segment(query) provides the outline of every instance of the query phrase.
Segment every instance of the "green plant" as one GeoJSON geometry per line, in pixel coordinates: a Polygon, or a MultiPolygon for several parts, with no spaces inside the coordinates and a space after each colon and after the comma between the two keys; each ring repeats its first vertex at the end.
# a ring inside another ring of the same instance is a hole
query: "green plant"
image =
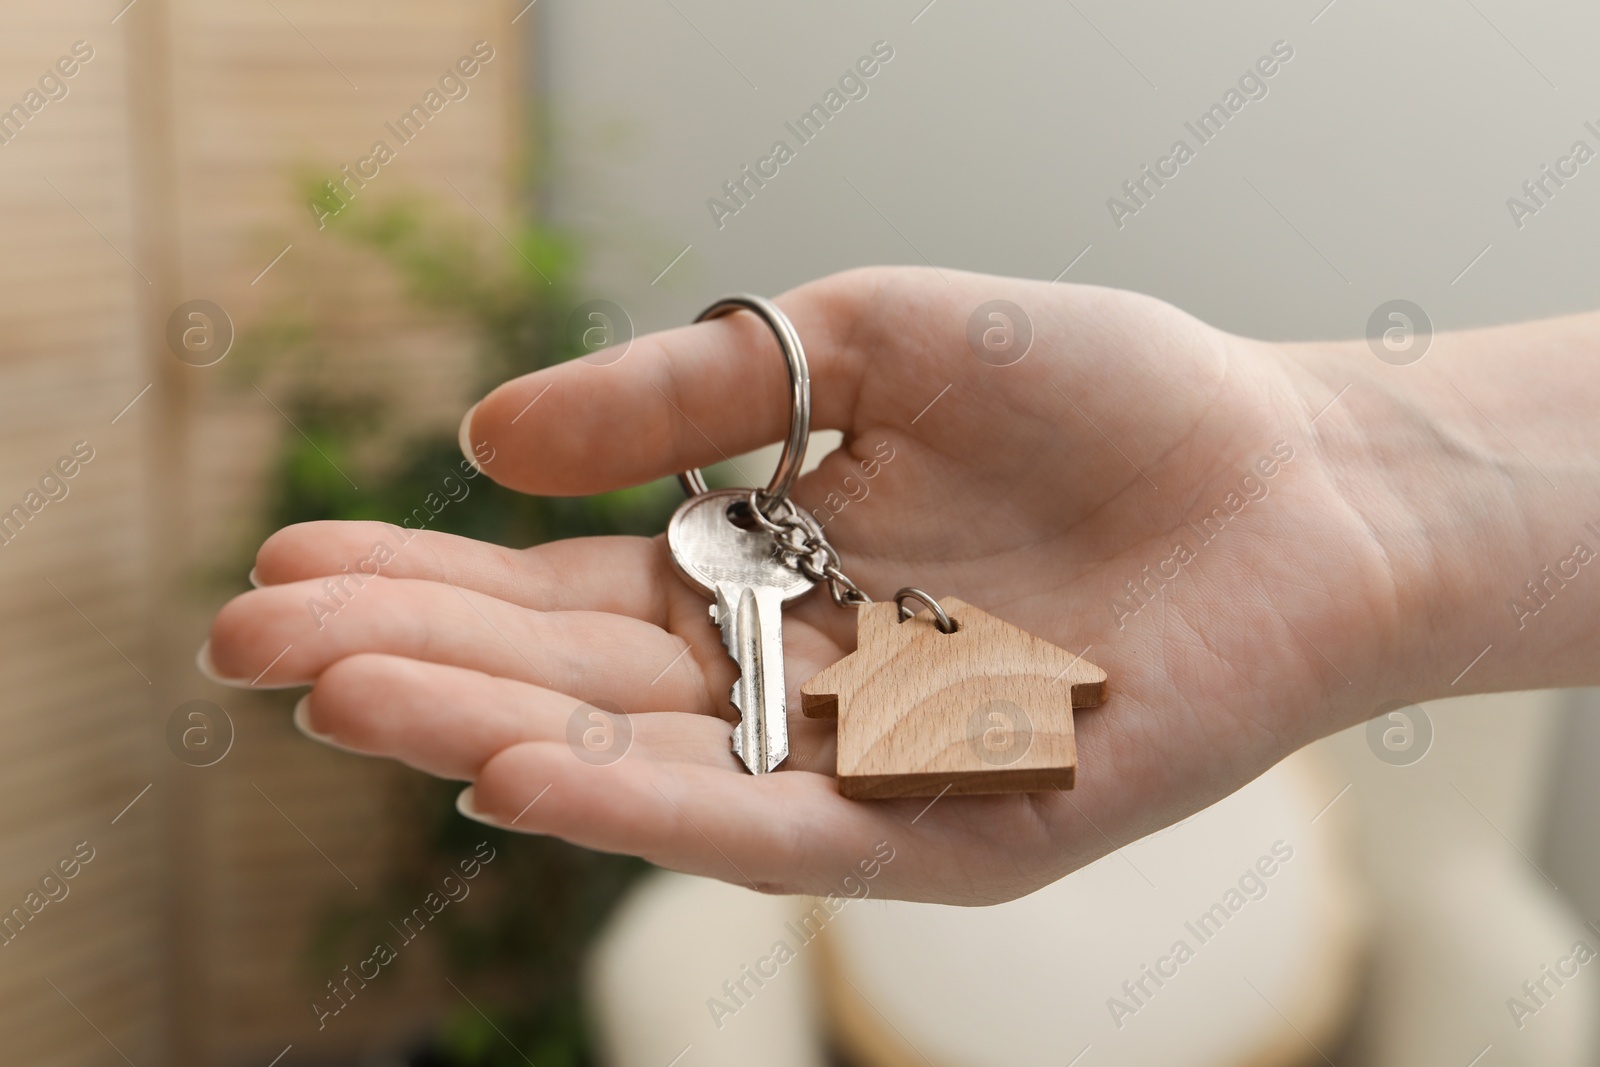
{"type": "MultiPolygon", "coordinates": [[[[616,898],[646,866],[638,860],[589,852],[553,839],[504,834],[461,819],[452,803],[459,787],[416,775],[406,785],[411,840],[391,859],[389,875],[372,906],[332,912],[315,946],[319,966],[347,961],[358,948],[390,937],[387,923],[415,906],[485,838],[498,855],[476,880],[469,900],[441,911],[429,932],[459,988],[472,998],[447,1018],[420,1062],[441,1067],[560,1067],[590,1062],[576,991],[582,953],[616,898]]],[[[351,308],[362,300],[345,265],[314,280],[243,338],[234,369],[271,380],[275,402],[300,433],[285,432],[269,481],[269,527],[317,519],[374,519],[400,523],[461,464],[453,425],[414,430],[391,389],[347,370],[340,359],[340,347],[360,341],[351,308]]],[[[561,236],[525,220],[513,229],[509,242],[480,243],[463,236],[470,231],[417,200],[378,205],[360,204],[330,222],[328,229],[366,269],[376,268],[398,287],[408,307],[466,331],[477,341],[475,396],[498,382],[582,354],[575,341],[563,336],[576,257],[561,236]]],[[[468,497],[439,511],[429,528],[513,546],[598,533],[650,533],[660,530],[679,496],[669,481],[575,501],[528,497],[494,486],[487,477],[473,479],[468,497]]]]}

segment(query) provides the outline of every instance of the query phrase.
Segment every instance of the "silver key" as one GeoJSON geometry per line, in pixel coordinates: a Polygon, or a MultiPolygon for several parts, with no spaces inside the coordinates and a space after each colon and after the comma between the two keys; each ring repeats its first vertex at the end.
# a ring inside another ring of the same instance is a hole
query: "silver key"
{"type": "Polygon", "coordinates": [[[674,563],[689,583],[713,598],[711,622],[720,625],[724,645],[740,670],[729,698],[740,714],[740,723],[733,735],[733,749],[753,774],[772,772],[789,755],[781,613],[783,605],[811,590],[815,583],[779,559],[775,536],[758,526],[745,530],[728,518],[729,507],[749,498],[749,490],[716,490],[690,499],[678,508],[668,525],[667,540],[674,563]]]}

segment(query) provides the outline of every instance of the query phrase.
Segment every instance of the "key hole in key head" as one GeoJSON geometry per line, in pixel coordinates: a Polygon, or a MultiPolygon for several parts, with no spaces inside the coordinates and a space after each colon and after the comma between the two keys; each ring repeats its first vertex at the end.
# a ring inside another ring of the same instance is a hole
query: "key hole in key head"
{"type": "Polygon", "coordinates": [[[743,497],[730,504],[726,511],[726,515],[729,521],[736,527],[743,530],[750,530],[756,528],[757,524],[748,500],[743,497]]]}

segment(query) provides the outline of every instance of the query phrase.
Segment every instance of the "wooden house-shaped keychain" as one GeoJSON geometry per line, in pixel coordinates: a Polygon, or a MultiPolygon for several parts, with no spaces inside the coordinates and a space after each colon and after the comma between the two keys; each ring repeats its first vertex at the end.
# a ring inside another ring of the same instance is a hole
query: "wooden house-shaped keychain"
{"type": "Polygon", "coordinates": [[[855,799],[1022,792],[1072,788],[1076,770],[1073,707],[1092,707],[1105,701],[1107,672],[1069,652],[951,597],[938,604],[925,595],[906,589],[896,601],[859,605],[857,650],[811,678],[801,688],[803,713],[810,718],[838,718],[837,775],[840,794],[855,799]],[[913,593],[936,611],[907,616],[897,601],[913,593]]]}

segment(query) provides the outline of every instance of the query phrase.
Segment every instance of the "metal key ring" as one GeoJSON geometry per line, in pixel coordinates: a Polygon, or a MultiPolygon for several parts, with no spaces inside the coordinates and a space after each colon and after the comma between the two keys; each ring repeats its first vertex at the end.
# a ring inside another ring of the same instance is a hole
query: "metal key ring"
{"type": "MultiPolygon", "coordinates": [[[[809,434],[810,404],[809,369],[800,339],[791,321],[776,305],[761,297],[749,294],[735,294],[721,298],[698,315],[694,321],[699,323],[741,310],[753,311],[772,330],[784,355],[790,379],[790,423],[787,437],[775,471],[766,489],[756,491],[762,513],[771,518],[770,510],[786,499],[803,463],[809,434]]],[[[709,490],[700,468],[695,468],[679,474],[679,481],[690,496],[701,495],[709,490]]]]}
{"type": "Polygon", "coordinates": [[[948,634],[954,633],[959,628],[934,597],[919,588],[913,587],[904,587],[897,591],[893,599],[898,607],[898,620],[903,623],[912,617],[916,612],[916,608],[908,608],[904,602],[909,599],[919,601],[930,609],[934,616],[935,625],[941,633],[948,634]]]}

